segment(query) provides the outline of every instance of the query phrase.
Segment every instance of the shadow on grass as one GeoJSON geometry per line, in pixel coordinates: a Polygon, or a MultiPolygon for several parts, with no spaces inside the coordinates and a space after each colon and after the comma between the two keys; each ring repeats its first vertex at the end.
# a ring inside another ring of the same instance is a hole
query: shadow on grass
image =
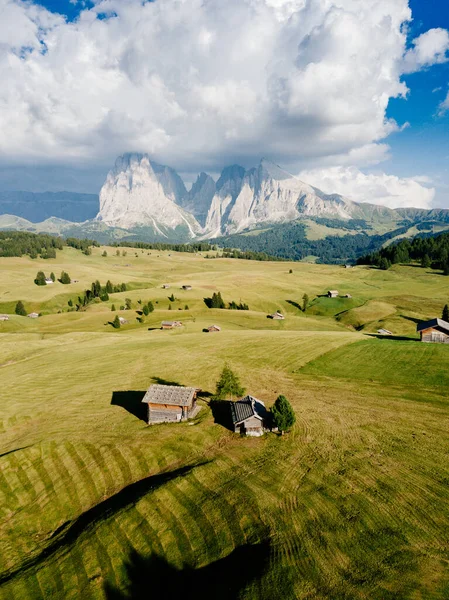
{"type": "Polygon", "coordinates": [[[160,377],[155,376],[151,378],[153,380],[155,384],[170,386],[174,386],[181,387],[182,385],[181,383],[174,381],[167,380],[160,377]]]}
{"type": "Polygon", "coordinates": [[[39,554],[35,557],[24,561],[19,568],[9,571],[5,571],[0,577],[0,586],[18,575],[22,575],[25,570],[36,567],[45,561],[59,550],[67,550],[76,543],[81,534],[88,532],[101,522],[114,517],[114,515],[132,505],[148,493],[179,477],[185,476],[196,467],[204,465],[211,461],[206,461],[185,466],[171,471],[150,476],[129,485],[110,497],[84,512],[77,518],[64,524],[55,531],[52,536],[53,541],[39,554]]]}
{"type": "Polygon", "coordinates": [[[128,583],[125,589],[119,589],[106,582],[104,589],[106,600],[180,600],[237,600],[248,585],[261,579],[268,570],[271,556],[271,547],[268,540],[257,544],[246,544],[237,548],[227,556],[198,569],[187,566],[180,569],[169,564],[166,559],[155,554],[145,557],[133,550],[124,566],[128,583]]]}
{"type": "Polygon", "coordinates": [[[130,390],[126,391],[114,391],[112,395],[111,405],[122,407],[134,416],[146,422],[147,410],[147,405],[142,403],[142,401],[145,395],[146,391],[133,391],[130,390]]]}
{"type": "Polygon", "coordinates": [[[293,306],[302,312],[303,312],[302,308],[300,304],[294,301],[290,300],[286,300],[287,303],[293,306]]]}
{"type": "Polygon", "coordinates": [[[209,403],[214,418],[214,422],[220,425],[233,432],[234,428],[232,420],[231,407],[231,402],[226,400],[212,399],[209,403]]]}
{"type": "Polygon", "coordinates": [[[369,337],[378,339],[383,340],[387,340],[415,342],[419,342],[421,341],[417,338],[413,338],[405,336],[386,335],[376,334],[365,334],[369,337]]]}
{"type": "Polygon", "coordinates": [[[402,318],[415,323],[417,324],[423,321],[425,319],[419,319],[404,315],[400,315],[401,317],[402,318]]]}

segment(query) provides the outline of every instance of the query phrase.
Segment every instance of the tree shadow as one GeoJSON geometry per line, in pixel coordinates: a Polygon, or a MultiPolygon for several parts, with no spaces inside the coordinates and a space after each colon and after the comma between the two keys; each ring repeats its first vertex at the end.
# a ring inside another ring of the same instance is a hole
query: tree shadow
{"type": "Polygon", "coordinates": [[[180,569],[169,564],[165,558],[155,554],[145,557],[134,550],[131,551],[124,566],[128,583],[124,589],[120,589],[106,582],[104,589],[106,600],[178,600],[182,598],[186,600],[237,600],[248,585],[261,579],[268,570],[272,552],[269,540],[254,544],[245,544],[235,549],[227,556],[197,569],[187,566],[180,569]]]}
{"type": "Polygon", "coordinates": [[[214,418],[214,422],[233,432],[234,432],[234,428],[232,419],[231,406],[231,402],[226,400],[212,399],[209,404],[214,418]]]}
{"type": "Polygon", "coordinates": [[[416,338],[413,338],[405,336],[388,335],[374,334],[366,334],[367,336],[378,339],[383,340],[387,340],[415,342],[420,342],[420,340],[416,338]]]}
{"type": "Polygon", "coordinates": [[[134,391],[128,390],[126,391],[114,391],[112,395],[111,405],[122,407],[134,416],[143,421],[146,422],[147,411],[147,407],[142,401],[147,391],[134,391]]]}
{"type": "Polygon", "coordinates": [[[417,324],[421,322],[426,319],[419,319],[404,315],[400,315],[401,318],[408,320],[417,324]]]}
{"type": "Polygon", "coordinates": [[[293,306],[302,312],[302,308],[300,304],[294,301],[290,300],[286,300],[287,303],[293,306]]]}
{"type": "Polygon", "coordinates": [[[155,384],[170,386],[174,386],[181,387],[182,385],[181,383],[174,381],[167,380],[157,376],[155,376],[151,378],[153,380],[155,384]]]}

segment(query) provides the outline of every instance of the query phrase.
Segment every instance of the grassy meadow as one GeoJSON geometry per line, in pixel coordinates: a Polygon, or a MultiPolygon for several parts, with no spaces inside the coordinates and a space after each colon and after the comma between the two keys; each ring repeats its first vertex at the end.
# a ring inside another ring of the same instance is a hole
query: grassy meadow
{"type": "Polygon", "coordinates": [[[449,598],[449,347],[418,343],[416,321],[440,315],[449,297],[448,278],[416,266],[396,266],[388,271],[298,263],[208,259],[201,255],[128,249],[126,256],[116,256],[114,248],[94,248],[91,257],[68,247],[54,259],[0,258],[0,313],[12,313],[19,299],[27,310],[43,313],[37,320],[10,314],[10,321],[0,322],[0,596],[1,600],[170,598],[321,599],[440,599],[449,598]],[[258,439],[240,438],[216,422],[208,400],[226,360],[239,375],[247,391],[270,406],[279,394],[285,394],[295,408],[297,423],[289,435],[270,434],[258,439]],[[193,422],[148,427],[143,420],[140,399],[151,383],[173,383],[202,388],[201,411],[193,422]],[[68,305],[96,280],[128,284],[128,291],[110,295],[110,301],[90,304],[85,311],[67,313],[68,305]],[[59,275],[63,269],[80,282],[39,287],[32,283],[38,270],[59,275]],[[208,309],[203,300],[219,290],[225,301],[247,302],[250,311],[208,309]],[[154,302],[155,310],[141,323],[137,321],[138,300],[154,302]],[[161,320],[180,319],[184,327],[171,331],[159,330],[161,320]],[[279,309],[286,315],[285,321],[272,321],[265,316],[279,309]],[[129,322],[116,330],[110,324],[117,313],[129,322]],[[329,288],[352,297],[332,299],[323,297],[329,288]],[[391,330],[395,337],[380,339],[376,333],[380,326],[391,330]],[[212,323],[222,326],[222,332],[206,334],[201,330],[212,323]],[[132,311],[110,310],[125,304],[125,298],[132,299],[132,311]],[[307,312],[300,310],[304,293],[310,297],[307,312]],[[192,285],[191,292],[180,289],[183,283],[192,285]]]}

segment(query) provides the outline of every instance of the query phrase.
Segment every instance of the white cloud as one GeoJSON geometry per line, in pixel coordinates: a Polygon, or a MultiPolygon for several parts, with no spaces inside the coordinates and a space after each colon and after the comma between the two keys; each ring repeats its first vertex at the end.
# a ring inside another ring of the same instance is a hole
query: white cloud
{"type": "MultiPolygon", "coordinates": [[[[412,18],[407,0],[226,0],[154,0],[98,0],[93,8],[82,10],[78,21],[70,23],[34,4],[17,0],[0,0],[0,161],[68,164],[97,161],[106,164],[123,151],[145,151],[182,170],[215,169],[231,160],[251,164],[263,153],[288,166],[316,160],[316,164],[367,165],[384,160],[389,148],[382,140],[399,127],[385,116],[389,98],[407,94],[407,88],[401,80],[406,42],[404,24],[412,18]]],[[[442,30],[433,30],[417,39],[406,64],[426,65],[441,60],[442,30]]]]}
{"type": "Polygon", "coordinates": [[[405,54],[404,61],[404,73],[413,73],[423,68],[449,61],[449,32],[441,28],[434,28],[422,34],[413,40],[413,47],[405,54]]]}
{"type": "Polygon", "coordinates": [[[410,207],[423,208],[427,209],[432,207],[432,202],[435,196],[435,189],[428,186],[432,183],[429,178],[425,176],[409,178],[401,178],[383,173],[373,174],[366,174],[354,167],[333,167],[328,169],[318,169],[300,172],[299,177],[306,182],[319,188],[326,193],[338,193],[356,202],[365,202],[387,206],[391,208],[410,207]]]}
{"type": "Polygon", "coordinates": [[[449,91],[444,101],[439,105],[438,115],[441,116],[443,116],[448,110],[449,112],[449,91]]]}

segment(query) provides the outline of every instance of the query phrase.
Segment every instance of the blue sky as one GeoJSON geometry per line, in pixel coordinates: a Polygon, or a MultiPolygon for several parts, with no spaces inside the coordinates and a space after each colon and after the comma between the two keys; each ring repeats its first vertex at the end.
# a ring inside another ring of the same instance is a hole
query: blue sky
{"type": "Polygon", "coordinates": [[[175,0],[159,0],[145,3],[140,0],[108,0],[107,5],[117,16],[101,23],[93,10],[77,22],[80,11],[95,7],[92,1],[37,0],[33,3],[66,18],[67,24],[43,11],[30,10],[31,1],[0,0],[6,27],[0,23],[0,65],[3,81],[0,98],[0,188],[59,189],[97,191],[116,156],[129,151],[148,152],[154,159],[174,167],[191,181],[201,169],[216,174],[226,165],[237,162],[248,168],[265,156],[327,192],[339,192],[356,200],[383,203],[393,206],[449,206],[449,111],[440,110],[444,102],[449,107],[449,0],[358,0],[313,0],[304,5],[287,0],[215,0],[180,3],[175,0]],[[428,35],[436,50],[429,55],[429,44],[419,47],[419,40],[428,35]],[[409,5],[414,19],[406,24],[407,38],[402,35],[409,5]],[[384,117],[396,121],[401,130],[393,132],[384,117]],[[409,88],[405,98],[397,97],[403,83],[409,88]]]}

